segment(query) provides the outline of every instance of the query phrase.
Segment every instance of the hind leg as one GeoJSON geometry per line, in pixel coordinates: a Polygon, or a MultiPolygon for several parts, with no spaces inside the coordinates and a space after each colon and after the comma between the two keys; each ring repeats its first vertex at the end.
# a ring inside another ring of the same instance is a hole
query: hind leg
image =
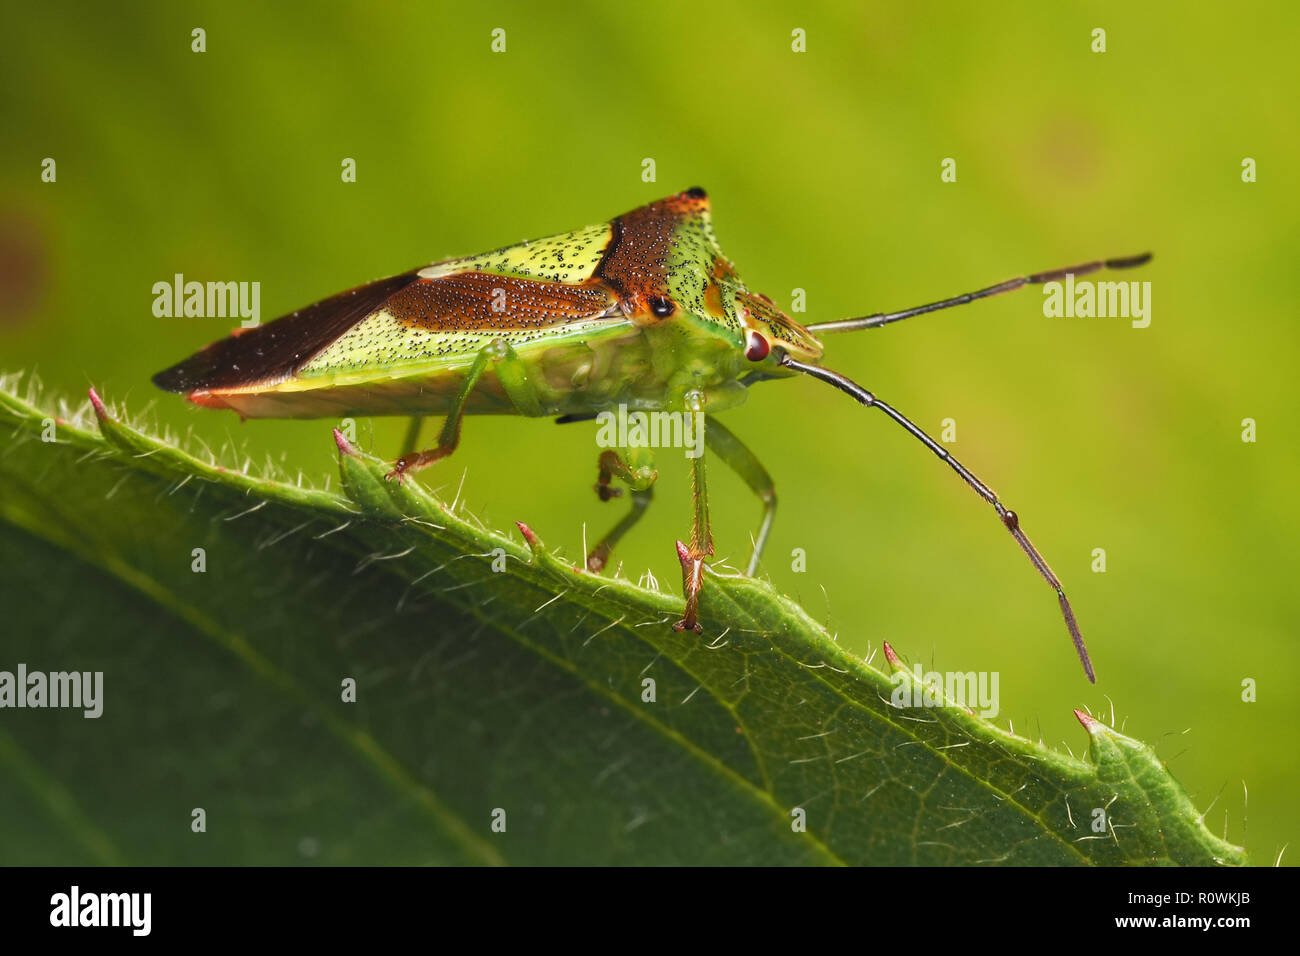
{"type": "MultiPolygon", "coordinates": [[[[527,377],[526,368],[509,344],[501,339],[496,339],[478,352],[445,420],[436,446],[428,450],[407,452],[397,459],[387,478],[401,481],[407,473],[426,467],[450,455],[458,446],[463,416],[471,394],[491,364],[514,407],[520,414],[534,416],[541,413],[537,392],[527,377]]],[[[414,444],[418,437],[421,417],[412,417],[407,437],[408,444],[414,444]]]]}

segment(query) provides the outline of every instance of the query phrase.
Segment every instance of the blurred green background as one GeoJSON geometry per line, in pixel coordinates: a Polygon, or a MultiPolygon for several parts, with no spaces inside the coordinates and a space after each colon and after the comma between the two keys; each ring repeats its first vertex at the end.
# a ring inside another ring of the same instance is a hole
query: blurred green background
{"type": "MultiPolygon", "coordinates": [[[[828,341],[827,359],[931,430],[956,420],[955,455],[1002,494],[1068,586],[1099,671],[1095,689],[1083,679],[1051,596],[983,504],[905,433],[814,381],[767,383],[724,419],[768,464],[782,502],[764,572],[863,654],[888,639],[906,658],[946,670],[999,670],[1004,721],[1058,746],[1087,746],[1070,708],[1085,705],[1153,744],[1208,815],[1206,822],[1268,864],[1297,833],[1297,604],[1291,558],[1297,524],[1294,365],[1299,297],[1295,10],[1278,2],[1233,11],[1091,3],[759,5],[694,1],[651,3],[314,4],[308,13],[248,3],[44,4],[6,11],[0,209],[0,369],[35,368],[50,388],[79,398],[88,386],[216,445],[228,440],[321,480],[335,469],[328,422],[240,422],[155,391],[148,376],[229,330],[230,319],[155,319],[151,285],[172,278],[261,281],[263,321],[341,289],[415,265],[605,220],[643,202],[698,184],[710,190],[719,240],[750,285],[788,308],[793,288],[807,290],[808,323],[913,305],[1032,270],[1154,249],[1155,263],[1129,278],[1152,282],[1152,326],[1138,331],[1121,319],[1044,319],[1037,290],[828,341]],[[1258,183],[1241,182],[1242,158],[1258,160],[1258,183]],[[190,52],[192,28],[206,29],[207,53],[190,52]],[[957,183],[939,181],[944,157],[957,160],[957,183]],[[40,182],[43,158],[57,160],[57,183],[40,182]],[[1243,679],[1258,681],[1258,702],[1241,702],[1243,679]],[[341,182],[343,158],[356,159],[358,182],[341,182]],[[1241,441],[1243,418],[1257,420],[1258,442],[1241,441]],[[1090,52],[1095,27],[1107,30],[1107,52],[1090,52]],[[807,551],[807,573],[791,571],[792,549],[807,551]],[[490,51],[492,29],[506,30],[506,53],[490,51]],[[1091,571],[1093,548],[1106,549],[1107,572],[1091,571]],[[642,159],[655,159],[658,182],[642,182],[642,159]],[[806,53],[791,52],[793,29],[806,30],[806,53]]],[[[595,500],[595,426],[471,418],[457,455],[423,480],[461,494],[492,525],[522,519],[574,556],[623,512],[595,500]]],[[[677,590],[672,543],[689,525],[686,462],[664,454],[656,507],[616,556],[634,579],[645,568],[677,590]]],[[[742,565],[759,507],[737,478],[718,465],[710,473],[718,554],[742,565]]],[[[396,456],[403,422],[361,422],[362,444],[396,456]]]]}

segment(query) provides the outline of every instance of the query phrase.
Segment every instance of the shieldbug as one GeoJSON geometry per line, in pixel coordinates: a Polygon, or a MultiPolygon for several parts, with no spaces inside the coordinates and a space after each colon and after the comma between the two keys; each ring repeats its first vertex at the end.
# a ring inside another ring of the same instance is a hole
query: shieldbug
{"type": "MultiPolygon", "coordinates": [[[[1061,583],[1023,531],[1019,517],[940,444],[891,405],[845,376],[822,365],[821,334],[873,328],[1073,274],[1142,265],[1149,254],[1024,275],[983,289],[905,310],[802,326],[765,296],[749,291],[715,241],[706,191],[695,187],[594,226],[459,259],[442,261],[351,289],[262,326],[222,339],[154,377],[154,383],[203,407],[231,409],[245,418],[336,418],[367,415],[446,416],[436,446],[417,450],[418,424],[388,477],[398,480],[447,456],[457,448],[464,415],[498,413],[583,421],[618,407],[649,411],[704,412],[709,416],[704,445],[738,473],[762,502],[763,512],[746,572],[755,574],[774,519],[776,500],[771,477],[747,447],[713,416],[742,403],[753,383],[804,374],[826,383],[895,421],[945,462],[987,503],[1054,592],[1088,680],[1096,680],[1076,619],[1061,583]]],[[[616,543],[646,510],[656,474],[645,462],[608,448],[599,455],[597,491],[602,501],[618,496],[616,478],[631,490],[632,510],[586,556],[589,571],[602,571],[616,543]]],[[[699,630],[698,607],[704,562],[713,552],[703,458],[692,458],[693,518],[689,542],[677,541],[686,611],[675,628],[699,630]]]]}

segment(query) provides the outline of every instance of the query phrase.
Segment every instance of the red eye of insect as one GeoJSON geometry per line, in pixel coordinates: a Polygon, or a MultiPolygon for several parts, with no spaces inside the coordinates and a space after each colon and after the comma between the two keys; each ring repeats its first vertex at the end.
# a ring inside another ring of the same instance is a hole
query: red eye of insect
{"type": "Polygon", "coordinates": [[[750,330],[745,353],[747,359],[754,362],[760,361],[768,356],[770,349],[770,344],[758,331],[750,330]]]}

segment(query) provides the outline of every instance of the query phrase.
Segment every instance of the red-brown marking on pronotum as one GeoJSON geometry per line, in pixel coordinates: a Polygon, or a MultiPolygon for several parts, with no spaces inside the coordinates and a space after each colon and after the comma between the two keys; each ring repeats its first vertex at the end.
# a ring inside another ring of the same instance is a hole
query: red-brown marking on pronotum
{"type": "Polygon", "coordinates": [[[668,254],[683,221],[708,211],[709,202],[703,190],[693,189],[639,208],[616,218],[611,224],[611,237],[595,275],[602,279],[618,294],[629,314],[646,322],[662,321],[664,317],[655,315],[650,309],[649,300],[660,295],[666,283],[668,254]]]}

